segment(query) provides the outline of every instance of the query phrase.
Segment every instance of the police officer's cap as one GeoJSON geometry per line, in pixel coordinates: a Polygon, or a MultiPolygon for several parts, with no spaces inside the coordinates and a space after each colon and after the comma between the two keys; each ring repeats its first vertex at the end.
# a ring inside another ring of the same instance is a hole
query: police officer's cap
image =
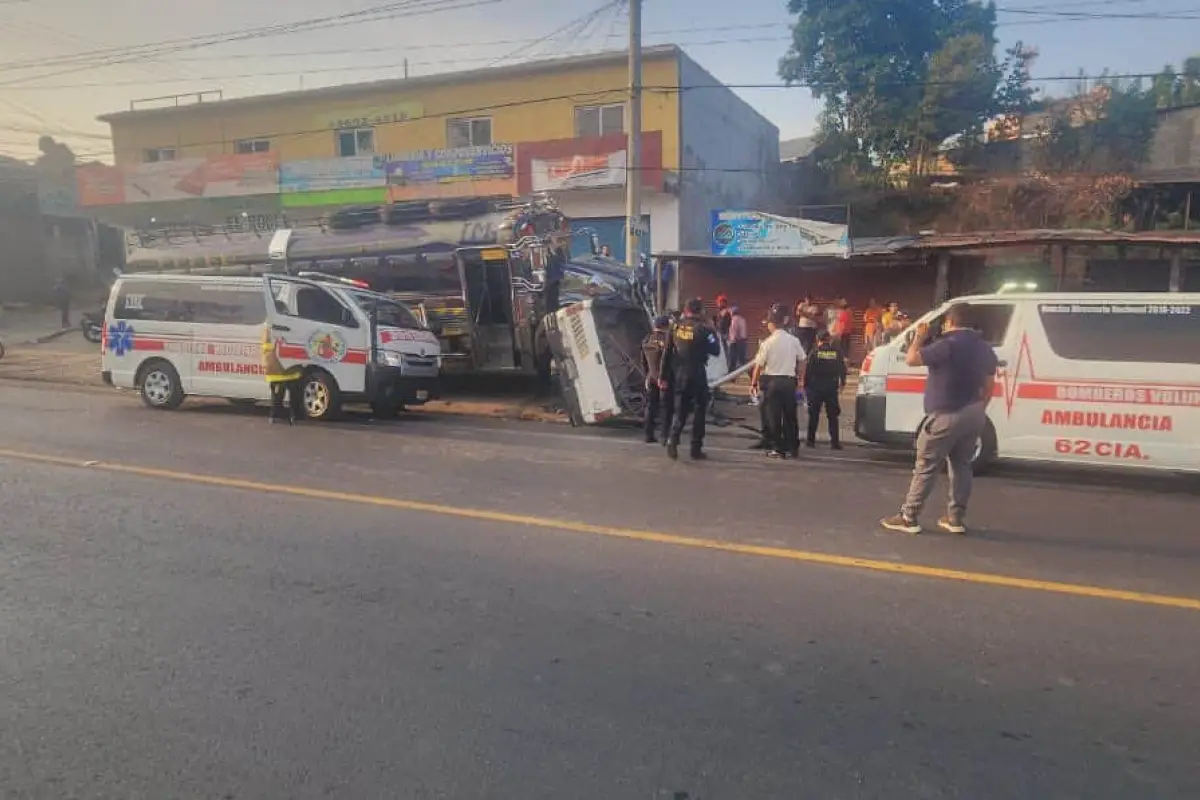
{"type": "Polygon", "coordinates": [[[693,298],[688,300],[685,306],[686,311],[692,314],[699,314],[703,312],[703,301],[699,298],[693,298]]]}

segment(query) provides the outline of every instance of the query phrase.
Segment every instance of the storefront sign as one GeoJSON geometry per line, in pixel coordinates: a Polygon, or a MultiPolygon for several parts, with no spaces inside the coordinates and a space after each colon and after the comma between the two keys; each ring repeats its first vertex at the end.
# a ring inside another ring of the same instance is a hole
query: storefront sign
{"type": "Polygon", "coordinates": [[[386,167],[388,183],[394,185],[404,185],[418,183],[448,183],[453,182],[498,179],[511,179],[515,173],[514,150],[511,144],[495,144],[484,146],[416,151],[387,157],[386,167]]]}
{"type": "Polygon", "coordinates": [[[79,168],[76,173],[81,205],[103,205],[275,194],[279,191],[278,161],[273,153],[255,153],[217,156],[205,159],[185,159],[144,164],[124,168],[99,165],[79,168]]]}
{"type": "Polygon", "coordinates": [[[712,211],[710,234],[711,254],[722,256],[758,257],[767,256],[829,256],[846,257],[849,252],[848,226],[787,217],[751,211],[712,211]]]}
{"type": "Polygon", "coordinates": [[[617,186],[625,186],[626,168],[626,151],[621,150],[616,152],[590,155],[573,155],[560,158],[544,159],[533,158],[531,162],[532,190],[536,192],[617,186]]]}
{"type": "Polygon", "coordinates": [[[386,186],[387,174],[383,159],[368,155],[351,157],[307,160],[282,163],[279,172],[279,191],[285,195],[294,193],[377,187],[386,186]]]}
{"type": "Polygon", "coordinates": [[[380,106],[361,108],[346,108],[320,115],[316,119],[316,127],[333,130],[346,129],[365,128],[402,122],[423,116],[423,104],[416,102],[404,102],[380,106]]]}

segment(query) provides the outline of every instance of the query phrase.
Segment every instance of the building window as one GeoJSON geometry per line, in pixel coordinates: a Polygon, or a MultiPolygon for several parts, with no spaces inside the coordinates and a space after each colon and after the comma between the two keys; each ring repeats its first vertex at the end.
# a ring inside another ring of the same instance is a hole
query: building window
{"type": "Polygon", "coordinates": [[[484,118],[452,119],[447,121],[447,148],[453,148],[490,145],[492,141],[492,118],[482,117],[484,118]]]}
{"type": "Polygon", "coordinates": [[[349,157],[361,155],[368,155],[374,153],[374,133],[373,128],[361,128],[357,129],[337,130],[337,144],[339,157],[349,157]]]}
{"type": "Polygon", "coordinates": [[[235,153],[240,154],[265,153],[270,151],[270,141],[267,139],[242,139],[235,142],[235,153]]]}
{"type": "Polygon", "coordinates": [[[160,147],[158,148],[149,148],[144,151],[144,162],[149,163],[153,163],[163,161],[172,161],[176,160],[178,156],[176,147],[160,147]]]}
{"type": "Polygon", "coordinates": [[[624,132],[625,128],[624,120],[625,104],[610,104],[599,106],[580,106],[575,108],[575,130],[577,138],[586,138],[597,137],[624,132]]]}

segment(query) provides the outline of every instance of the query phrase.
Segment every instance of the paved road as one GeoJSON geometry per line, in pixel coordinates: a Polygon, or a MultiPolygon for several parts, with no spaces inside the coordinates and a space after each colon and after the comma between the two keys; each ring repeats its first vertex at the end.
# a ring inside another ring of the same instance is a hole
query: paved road
{"type": "Polygon", "coordinates": [[[1200,796],[1200,620],[1194,483],[1167,479],[1131,482],[1044,471],[981,481],[972,538],[877,534],[871,522],[892,507],[907,478],[901,460],[862,458],[768,465],[727,437],[707,465],[667,464],[660,449],[606,436],[532,426],[431,421],[286,428],[220,405],[159,415],[117,396],[0,387],[0,482],[6,526],[0,549],[0,788],[13,798],[957,798],[1192,798],[1200,796]]]}

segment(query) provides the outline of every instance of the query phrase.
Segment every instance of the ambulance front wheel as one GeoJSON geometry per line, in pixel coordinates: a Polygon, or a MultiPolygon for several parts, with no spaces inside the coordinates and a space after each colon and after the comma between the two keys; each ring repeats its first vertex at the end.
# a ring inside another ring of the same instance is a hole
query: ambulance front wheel
{"type": "Polygon", "coordinates": [[[340,390],[335,379],[323,370],[314,369],[306,373],[301,380],[299,392],[301,409],[307,418],[317,421],[325,421],[336,418],[341,410],[341,401],[340,390]]]}
{"type": "Polygon", "coordinates": [[[982,434],[977,441],[972,460],[973,473],[982,474],[993,465],[996,459],[998,451],[997,436],[993,425],[990,420],[987,420],[982,434]]]}
{"type": "Polygon", "coordinates": [[[180,406],[184,398],[184,394],[180,378],[176,370],[169,362],[159,359],[154,359],[143,365],[139,371],[137,381],[142,400],[149,407],[157,409],[172,410],[180,406]]]}

